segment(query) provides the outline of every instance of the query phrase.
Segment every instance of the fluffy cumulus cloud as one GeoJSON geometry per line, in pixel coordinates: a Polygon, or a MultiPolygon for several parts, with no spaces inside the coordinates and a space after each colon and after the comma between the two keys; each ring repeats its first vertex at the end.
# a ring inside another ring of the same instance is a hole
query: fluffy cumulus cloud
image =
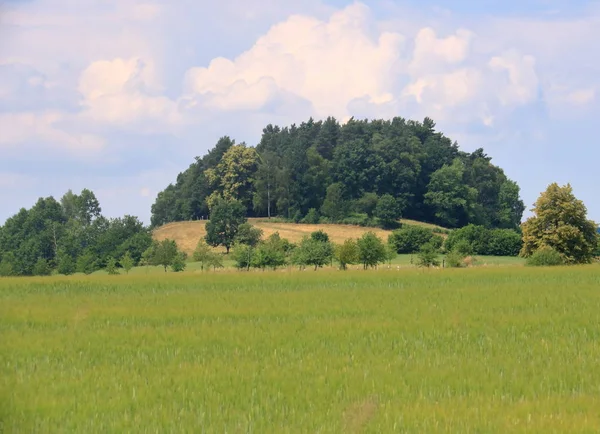
{"type": "MultiPolygon", "coordinates": [[[[318,0],[295,2],[225,0],[217,3],[134,0],[106,1],[36,0],[6,3],[0,15],[0,146],[6,158],[0,164],[1,185],[14,184],[15,162],[29,158],[47,162],[48,158],[79,160],[83,166],[64,166],[65,174],[91,163],[97,175],[88,186],[101,185],[108,179],[127,179],[132,193],[148,208],[162,181],[172,178],[194,156],[203,153],[223,134],[253,143],[266,123],[298,122],[310,116],[321,118],[331,115],[343,120],[349,117],[433,117],[442,129],[467,141],[495,143],[496,137],[547,136],[544,126],[566,117],[588,116],[598,109],[600,62],[593,54],[600,31],[600,13],[592,8],[579,17],[525,18],[469,18],[458,14],[430,11],[420,16],[415,10],[390,8],[390,2],[354,3],[333,7],[318,0]],[[158,176],[147,178],[149,169],[158,176]]],[[[148,209],[136,212],[147,219],[148,209]]],[[[107,194],[107,200],[118,196],[107,194]]]]}

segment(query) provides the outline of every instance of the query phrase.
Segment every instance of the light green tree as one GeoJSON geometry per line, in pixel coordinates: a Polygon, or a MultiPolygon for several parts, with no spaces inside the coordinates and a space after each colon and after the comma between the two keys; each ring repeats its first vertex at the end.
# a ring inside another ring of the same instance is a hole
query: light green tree
{"type": "Polygon", "coordinates": [[[597,225],[592,221],[587,219],[587,210],[583,202],[575,197],[570,184],[560,187],[557,183],[553,183],[540,195],[532,210],[535,215],[522,224],[523,240],[523,246],[520,254],[524,257],[529,257],[539,249],[546,246],[555,250],[563,256],[565,263],[571,264],[591,262],[597,243],[597,225]]]}
{"type": "Polygon", "coordinates": [[[129,272],[133,267],[134,263],[129,251],[126,251],[124,255],[122,257],[120,261],[121,266],[125,271],[127,275],[129,272]]]}

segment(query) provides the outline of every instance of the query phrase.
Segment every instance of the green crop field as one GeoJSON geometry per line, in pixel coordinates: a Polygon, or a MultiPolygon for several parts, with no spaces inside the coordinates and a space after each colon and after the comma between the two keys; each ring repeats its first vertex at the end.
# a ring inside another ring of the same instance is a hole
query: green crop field
{"type": "Polygon", "coordinates": [[[600,267],[592,265],[572,268],[484,267],[456,270],[299,271],[165,274],[0,279],[0,433],[62,432],[84,433],[107,432],[273,433],[510,432],[600,432],[600,267]]]}

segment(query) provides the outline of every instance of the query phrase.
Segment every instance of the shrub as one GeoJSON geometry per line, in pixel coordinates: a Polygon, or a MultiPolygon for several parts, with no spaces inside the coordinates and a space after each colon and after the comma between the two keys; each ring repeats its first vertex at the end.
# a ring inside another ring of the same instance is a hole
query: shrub
{"type": "Polygon", "coordinates": [[[522,237],[520,234],[513,230],[509,229],[497,229],[489,231],[488,251],[484,254],[495,256],[518,256],[523,244],[522,237]]]}
{"type": "Polygon", "coordinates": [[[401,215],[400,208],[396,200],[393,196],[389,194],[385,194],[379,198],[374,214],[379,220],[383,228],[394,228],[399,226],[397,221],[401,215]]]}
{"type": "Polygon", "coordinates": [[[46,259],[39,257],[33,269],[33,274],[37,276],[47,276],[51,274],[51,268],[48,263],[46,259]]]}
{"type": "Polygon", "coordinates": [[[349,216],[344,218],[341,222],[342,224],[353,225],[364,227],[375,226],[375,221],[371,218],[365,213],[351,213],[349,216]]]}
{"type": "Polygon", "coordinates": [[[531,266],[555,266],[562,265],[565,263],[564,259],[560,253],[554,249],[548,246],[542,246],[531,255],[526,261],[526,265],[531,266]]]}
{"type": "MultiPolygon", "coordinates": [[[[421,226],[406,225],[399,229],[394,231],[388,238],[388,243],[394,246],[397,252],[401,254],[418,252],[422,246],[432,241],[434,235],[432,230],[421,226]]],[[[435,246],[439,243],[439,240],[444,240],[439,236],[435,236],[439,238],[434,241],[435,246]]]]}
{"type": "Polygon", "coordinates": [[[450,268],[459,268],[464,266],[465,264],[464,262],[465,256],[464,254],[457,250],[452,250],[447,254],[445,259],[446,263],[446,266],[450,268]]]}
{"type": "Polygon", "coordinates": [[[306,216],[302,219],[302,223],[309,224],[319,224],[319,220],[320,218],[318,211],[314,208],[310,208],[306,216]]]}
{"type": "Polygon", "coordinates": [[[429,243],[427,243],[421,247],[418,254],[418,263],[417,261],[418,266],[423,267],[439,266],[440,263],[438,259],[438,251],[435,246],[429,243]]]}
{"type": "Polygon", "coordinates": [[[453,230],[449,235],[446,241],[446,247],[448,251],[452,251],[457,243],[462,242],[467,242],[471,247],[471,254],[476,254],[483,255],[487,254],[489,241],[489,231],[486,227],[470,224],[462,228],[453,230]]]}
{"type": "Polygon", "coordinates": [[[480,255],[503,256],[517,256],[521,250],[522,244],[522,237],[517,231],[510,229],[488,229],[482,226],[470,224],[462,228],[454,230],[450,233],[445,243],[445,247],[449,251],[455,250],[460,245],[459,251],[469,255],[473,254],[480,255]]]}

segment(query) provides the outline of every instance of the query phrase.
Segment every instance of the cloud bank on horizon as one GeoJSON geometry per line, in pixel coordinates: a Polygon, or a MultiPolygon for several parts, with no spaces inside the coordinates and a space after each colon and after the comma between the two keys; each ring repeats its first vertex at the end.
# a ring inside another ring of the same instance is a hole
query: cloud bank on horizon
{"type": "Polygon", "coordinates": [[[361,2],[325,1],[225,0],[220,2],[109,0],[11,0],[0,5],[0,224],[21,207],[30,207],[40,195],[60,197],[66,190],[94,189],[107,215],[135,214],[147,222],[155,196],[192,162],[194,156],[204,154],[223,134],[252,145],[258,141],[263,127],[270,123],[284,125],[332,115],[343,121],[352,116],[360,118],[434,118],[439,129],[468,151],[482,146],[520,187],[528,208],[550,182],[571,183],[577,196],[585,201],[591,218],[600,221],[600,208],[593,186],[599,178],[594,114],[600,112],[600,56],[593,56],[600,33],[600,6],[588,3],[545,2],[530,10],[507,10],[511,2],[490,2],[487,11],[469,9],[462,1],[444,2],[444,10],[431,2],[361,2]]]}

